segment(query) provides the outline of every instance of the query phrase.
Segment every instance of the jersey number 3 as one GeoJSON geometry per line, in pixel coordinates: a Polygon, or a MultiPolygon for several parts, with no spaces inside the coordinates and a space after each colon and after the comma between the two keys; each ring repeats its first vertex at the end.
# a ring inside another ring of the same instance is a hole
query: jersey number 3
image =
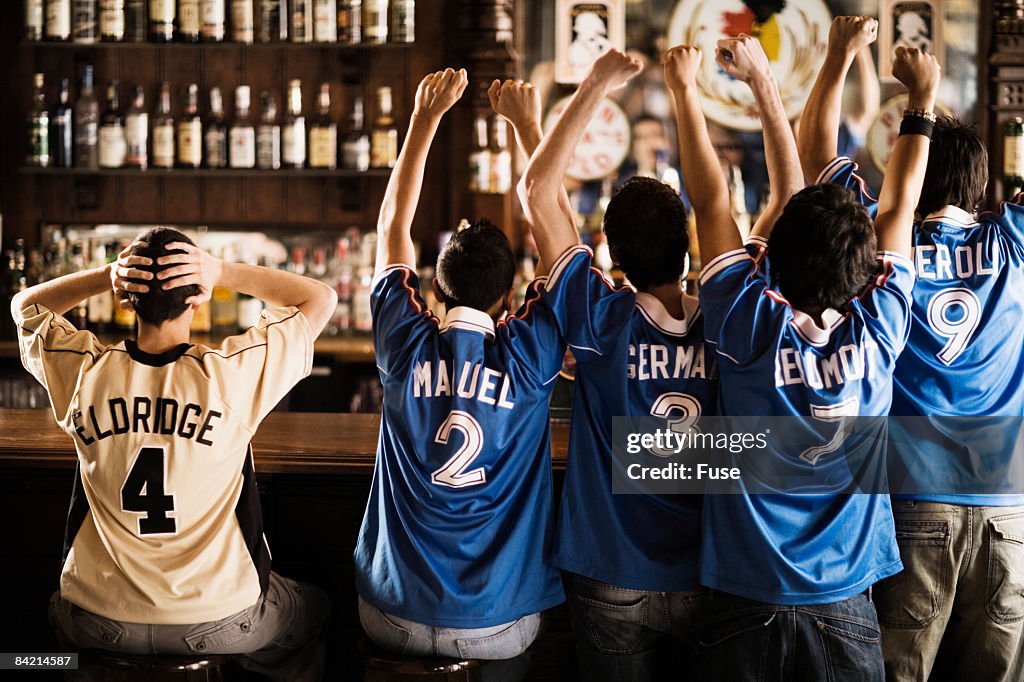
{"type": "Polygon", "coordinates": [[[139,452],[121,488],[121,497],[122,511],[144,514],[138,521],[138,531],[140,535],[168,534],[176,533],[176,519],[167,514],[175,511],[175,499],[173,494],[165,494],[166,469],[165,464],[165,450],[161,447],[144,447],[139,452]]]}
{"type": "Polygon", "coordinates": [[[453,410],[440,426],[435,437],[435,442],[442,445],[448,445],[452,431],[461,432],[463,439],[461,445],[450,459],[441,467],[432,473],[431,479],[435,484],[453,488],[462,488],[486,483],[486,473],[482,467],[467,471],[483,448],[483,432],[481,426],[470,414],[463,411],[453,410]]]}

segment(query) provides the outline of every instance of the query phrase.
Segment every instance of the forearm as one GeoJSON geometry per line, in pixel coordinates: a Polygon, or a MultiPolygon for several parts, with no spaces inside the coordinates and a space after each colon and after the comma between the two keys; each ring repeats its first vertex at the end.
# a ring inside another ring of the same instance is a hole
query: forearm
{"type": "Polygon", "coordinates": [[[272,306],[286,307],[293,306],[298,307],[317,298],[326,285],[314,279],[282,270],[240,263],[223,262],[217,286],[255,297],[272,306]]]}
{"type": "MultiPolygon", "coordinates": [[[[878,210],[875,223],[879,249],[910,256],[912,243],[912,226],[926,171],[931,138],[918,134],[911,134],[898,137],[887,166],[878,204],[878,210]]],[[[920,94],[910,93],[909,108],[931,111],[934,105],[934,94],[920,94]]]]}
{"type": "Polygon", "coordinates": [[[414,112],[405,142],[388,183],[378,219],[378,238],[376,268],[378,272],[388,265],[398,263],[414,266],[414,251],[410,233],[412,224],[422,187],[427,156],[439,124],[439,118],[414,112]]]}
{"type": "Polygon", "coordinates": [[[111,265],[103,266],[60,277],[31,287],[15,296],[11,303],[11,311],[16,317],[26,307],[33,304],[44,306],[57,314],[62,315],[83,300],[112,289],[110,274],[111,265]]]}
{"type": "Polygon", "coordinates": [[[869,45],[858,51],[854,60],[857,88],[857,95],[853,109],[847,116],[847,122],[851,129],[863,136],[880,109],[880,89],[869,45]]]}
{"type": "Polygon", "coordinates": [[[804,181],[794,137],[774,78],[751,82],[751,88],[756,100],[762,124],[767,168],[770,182],[771,198],[769,205],[759,218],[752,231],[752,235],[767,238],[773,225],[792,196],[803,188],[804,181]]]}
{"type": "Polygon", "coordinates": [[[855,56],[844,51],[829,49],[824,62],[809,96],[801,118],[797,146],[804,175],[808,182],[814,182],[819,174],[836,155],[838,144],[838,134],[841,118],[843,84],[855,56]]]}

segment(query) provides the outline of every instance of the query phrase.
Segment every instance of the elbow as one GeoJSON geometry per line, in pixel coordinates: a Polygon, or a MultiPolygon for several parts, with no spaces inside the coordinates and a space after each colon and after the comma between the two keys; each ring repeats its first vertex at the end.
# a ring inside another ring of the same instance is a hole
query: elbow
{"type": "Polygon", "coordinates": [[[316,297],[318,306],[326,310],[332,311],[336,308],[338,297],[336,290],[324,282],[316,281],[317,286],[316,297]]]}
{"type": "Polygon", "coordinates": [[[11,317],[16,323],[21,319],[23,310],[26,307],[27,291],[23,291],[16,294],[12,299],[10,305],[10,313],[11,317]]]}

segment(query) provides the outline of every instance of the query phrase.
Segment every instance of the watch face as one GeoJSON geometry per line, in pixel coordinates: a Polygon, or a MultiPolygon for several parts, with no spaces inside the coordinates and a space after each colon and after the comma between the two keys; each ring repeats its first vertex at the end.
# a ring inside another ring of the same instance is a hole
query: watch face
{"type": "MultiPolygon", "coordinates": [[[[907,107],[910,98],[904,93],[890,98],[881,105],[879,112],[867,133],[866,147],[870,158],[874,164],[883,174],[892,152],[893,147],[898,137],[903,114],[907,107]]],[[[937,103],[934,110],[937,115],[952,115],[950,110],[943,104],[937,103]]]]}
{"type": "Polygon", "coordinates": [[[747,85],[726,75],[715,62],[717,40],[745,33],[759,39],[771,64],[788,118],[792,120],[800,114],[824,59],[832,16],[822,0],[797,0],[752,3],[739,0],[680,0],[673,11],[668,28],[668,45],[693,45],[701,47],[704,55],[697,80],[706,117],[720,126],[741,131],[758,131],[761,126],[753,95],[747,85]]]}
{"type": "MultiPolygon", "coordinates": [[[[631,141],[631,132],[629,119],[619,106],[609,99],[604,99],[585,130],[575,150],[574,156],[567,171],[567,175],[575,180],[584,181],[599,179],[616,172],[629,153],[631,141]]],[[[556,102],[547,114],[544,127],[546,132],[552,128],[572,97],[567,97],[556,102]]]]}

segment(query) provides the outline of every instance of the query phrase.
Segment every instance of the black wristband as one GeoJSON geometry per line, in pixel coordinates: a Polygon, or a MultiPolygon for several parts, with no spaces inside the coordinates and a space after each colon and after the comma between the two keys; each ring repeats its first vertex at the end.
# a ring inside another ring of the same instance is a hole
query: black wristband
{"type": "Polygon", "coordinates": [[[920,116],[905,116],[902,120],[899,132],[899,136],[910,135],[923,135],[931,139],[934,128],[934,123],[920,116]]]}

